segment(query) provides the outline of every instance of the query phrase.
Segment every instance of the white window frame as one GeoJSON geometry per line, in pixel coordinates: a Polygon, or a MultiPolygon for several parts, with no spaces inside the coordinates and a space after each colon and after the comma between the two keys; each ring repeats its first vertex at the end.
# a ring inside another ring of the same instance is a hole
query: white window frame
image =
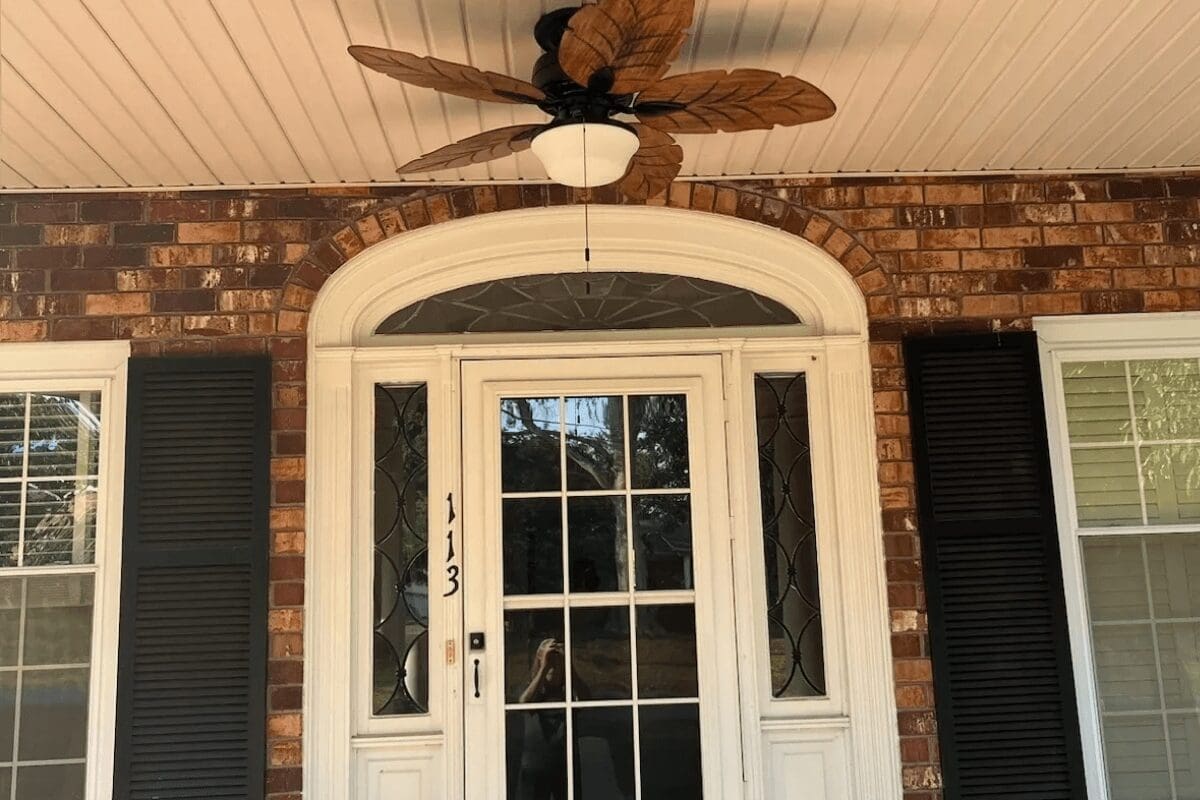
{"type": "Polygon", "coordinates": [[[113,782],[121,562],[127,367],[130,351],[129,342],[0,343],[0,393],[56,391],[99,391],[102,397],[99,454],[95,563],[86,567],[0,568],[0,575],[7,577],[86,572],[95,575],[85,788],[85,800],[112,800],[113,782]]]}
{"type": "MultiPolygon", "coordinates": [[[[1110,796],[1104,750],[1086,587],[1083,573],[1081,543],[1084,536],[1078,526],[1063,382],[1063,365],[1084,361],[1200,358],[1200,311],[1150,314],[1122,314],[1064,317],[1036,317],[1033,321],[1037,333],[1053,485],[1076,694],[1088,797],[1094,800],[1109,800],[1110,796]]],[[[1114,528],[1087,529],[1093,534],[1113,534],[1114,528]]],[[[1139,531],[1155,532],[1153,527],[1138,526],[1139,531]]]]}

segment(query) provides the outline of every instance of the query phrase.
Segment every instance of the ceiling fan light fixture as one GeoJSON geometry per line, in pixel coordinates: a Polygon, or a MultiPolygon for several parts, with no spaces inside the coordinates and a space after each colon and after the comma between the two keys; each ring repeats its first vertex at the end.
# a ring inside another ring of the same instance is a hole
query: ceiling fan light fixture
{"type": "Polygon", "coordinates": [[[615,122],[597,123],[572,122],[551,126],[532,139],[531,148],[546,170],[551,180],[564,185],[576,187],[590,187],[606,185],[621,179],[628,170],[630,161],[639,148],[640,140],[632,128],[615,122]]]}

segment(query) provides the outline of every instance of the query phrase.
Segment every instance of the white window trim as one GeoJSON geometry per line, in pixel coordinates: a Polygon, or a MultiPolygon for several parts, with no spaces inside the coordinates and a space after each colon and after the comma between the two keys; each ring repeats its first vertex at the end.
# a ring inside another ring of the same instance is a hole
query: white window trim
{"type": "MultiPolygon", "coordinates": [[[[558,272],[580,263],[582,208],[568,207],[502,212],[438,224],[386,240],[347,261],[323,287],[310,314],[306,529],[310,532],[306,570],[304,795],[344,800],[368,782],[367,762],[386,760],[383,750],[400,743],[396,735],[360,736],[355,712],[352,619],[350,548],[345,537],[327,534],[352,530],[357,502],[353,475],[363,443],[349,432],[355,409],[362,407],[360,377],[366,364],[390,364],[398,377],[464,349],[461,343],[406,340],[403,349],[395,337],[373,337],[375,327],[397,309],[439,292],[491,279],[558,272]]],[[[747,331],[706,331],[723,342],[731,426],[751,436],[743,392],[730,378],[753,368],[743,354],[795,355],[801,341],[824,363],[826,408],[836,410],[838,442],[826,465],[837,491],[827,519],[840,554],[821,582],[841,587],[845,622],[840,649],[856,658],[844,684],[846,718],[835,711],[823,720],[818,744],[835,735],[845,738],[852,773],[828,779],[848,788],[849,796],[899,800],[902,791],[876,459],[865,299],[847,271],[825,251],[798,237],[745,221],[676,209],[616,206],[592,209],[592,269],[661,272],[726,282],[760,292],[793,308],[807,325],[785,339],[750,338],[747,331]]],[[[541,357],[578,354],[676,354],[714,351],[713,340],[652,331],[620,336],[591,333],[573,336],[493,338],[474,355],[541,357]]],[[[759,759],[761,752],[747,747],[746,798],[784,796],[771,775],[807,764],[785,751],[813,732],[794,728],[792,720],[773,716],[753,698],[743,706],[743,724],[779,749],[777,758],[759,759]]],[[[454,752],[442,733],[426,730],[403,737],[409,746],[454,752]]],[[[406,766],[442,786],[442,773],[462,768],[431,754],[427,767],[406,766]]],[[[734,506],[751,504],[745,471],[734,480],[734,506]]],[[[739,580],[752,579],[743,568],[739,580]]]]}
{"type": "MultiPolygon", "coordinates": [[[[112,800],[114,755],[121,562],[127,367],[131,347],[127,341],[107,342],[0,343],[0,392],[99,390],[102,394],[98,505],[95,559],[95,588],[90,681],[85,797],[89,800],[112,800]]],[[[4,570],[5,574],[32,574],[31,569],[4,570]]]]}
{"type": "Polygon", "coordinates": [[[1129,360],[1200,356],[1200,311],[1150,314],[1123,314],[1065,317],[1036,317],[1033,321],[1038,340],[1042,383],[1069,631],[1088,798],[1095,800],[1110,800],[1104,750],[1080,543],[1082,539],[1078,532],[1063,383],[1063,365],[1070,362],[1105,360],[1129,360]]]}

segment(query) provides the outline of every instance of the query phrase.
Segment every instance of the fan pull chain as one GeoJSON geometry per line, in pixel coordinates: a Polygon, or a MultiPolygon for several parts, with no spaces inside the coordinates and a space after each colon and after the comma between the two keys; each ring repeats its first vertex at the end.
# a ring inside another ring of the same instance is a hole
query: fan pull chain
{"type": "Polygon", "coordinates": [[[590,295],[591,288],[590,279],[586,276],[590,275],[590,236],[589,203],[590,187],[588,187],[587,170],[587,127],[585,122],[582,127],[583,177],[585,186],[584,203],[584,221],[585,237],[584,248],[585,294],[590,295]]]}

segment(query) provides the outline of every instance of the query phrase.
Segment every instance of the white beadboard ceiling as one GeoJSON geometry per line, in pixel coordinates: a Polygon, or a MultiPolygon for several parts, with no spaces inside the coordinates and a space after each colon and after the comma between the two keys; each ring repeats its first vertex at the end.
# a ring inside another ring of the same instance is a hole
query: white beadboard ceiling
{"type": "MultiPolygon", "coordinates": [[[[349,43],[375,44],[460,61],[526,78],[539,52],[530,33],[541,12],[569,3],[546,0],[0,0],[0,188],[127,188],[396,182],[395,167],[419,154],[491,127],[543,120],[536,108],[474,102],[400,84],[359,67],[344,51],[349,43]]],[[[697,0],[696,24],[674,71],[740,66],[765,68],[801,76],[821,86],[840,107],[833,119],[799,128],[682,138],[685,177],[1052,170],[1057,171],[1176,169],[1200,164],[1200,3],[1195,0],[697,0]]],[[[528,151],[515,157],[408,181],[545,180],[540,164],[528,151]]]]}

